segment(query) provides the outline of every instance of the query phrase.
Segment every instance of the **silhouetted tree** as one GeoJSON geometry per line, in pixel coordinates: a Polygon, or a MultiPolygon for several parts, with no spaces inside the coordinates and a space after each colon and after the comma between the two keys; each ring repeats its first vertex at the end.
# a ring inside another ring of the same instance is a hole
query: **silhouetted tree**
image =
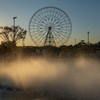
{"type": "Polygon", "coordinates": [[[17,46],[16,45],[21,39],[25,39],[27,31],[18,26],[14,27],[15,26],[10,27],[6,26],[4,27],[0,27],[1,32],[0,30],[0,36],[3,40],[4,41],[0,44],[2,45],[3,44],[4,45],[5,43],[5,46],[9,47],[7,48],[12,48],[12,49],[17,46]]]}

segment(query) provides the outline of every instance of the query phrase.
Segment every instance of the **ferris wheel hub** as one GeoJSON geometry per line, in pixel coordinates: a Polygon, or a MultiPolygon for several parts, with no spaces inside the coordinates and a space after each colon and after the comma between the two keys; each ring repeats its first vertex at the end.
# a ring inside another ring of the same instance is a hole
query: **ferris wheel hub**
{"type": "Polygon", "coordinates": [[[51,27],[49,27],[49,31],[51,31],[51,27]]]}
{"type": "Polygon", "coordinates": [[[45,29],[47,33],[49,31],[54,32],[55,26],[51,23],[47,23],[45,29]]]}

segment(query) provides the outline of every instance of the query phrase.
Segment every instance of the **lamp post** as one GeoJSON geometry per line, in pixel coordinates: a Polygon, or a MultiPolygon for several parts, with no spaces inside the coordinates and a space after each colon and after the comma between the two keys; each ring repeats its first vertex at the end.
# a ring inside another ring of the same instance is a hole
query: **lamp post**
{"type": "Polygon", "coordinates": [[[75,46],[76,44],[76,38],[75,40],[75,46]]]}
{"type": "Polygon", "coordinates": [[[13,21],[14,29],[14,38],[12,39],[14,39],[16,34],[15,33],[15,19],[18,17],[13,17],[13,21]]]}
{"type": "Polygon", "coordinates": [[[88,46],[89,44],[89,31],[87,32],[88,36],[88,46]]]}
{"type": "Polygon", "coordinates": [[[15,25],[15,19],[18,17],[13,17],[14,23],[14,27],[15,25]]]}

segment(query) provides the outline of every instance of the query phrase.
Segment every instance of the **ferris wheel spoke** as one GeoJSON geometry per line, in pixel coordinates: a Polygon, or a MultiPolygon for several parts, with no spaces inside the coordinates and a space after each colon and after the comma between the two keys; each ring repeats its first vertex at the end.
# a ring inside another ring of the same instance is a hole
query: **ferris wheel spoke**
{"type": "Polygon", "coordinates": [[[59,18],[60,15],[63,16],[59,13],[60,14],[56,15],[55,20],[54,19],[53,24],[60,22],[60,16],[59,18]]]}
{"type": "Polygon", "coordinates": [[[59,43],[59,41],[57,37],[56,37],[54,33],[54,41],[55,39],[56,43],[59,43]]]}
{"type": "Polygon", "coordinates": [[[66,22],[66,20],[62,21],[58,21],[60,22],[58,23],[53,24],[56,26],[61,25],[59,26],[64,25],[70,24],[66,22]]]}
{"type": "Polygon", "coordinates": [[[56,14],[56,16],[55,19],[53,23],[53,24],[59,21],[61,17],[62,19],[63,15],[60,11],[57,16],[56,14]]]}
{"type": "Polygon", "coordinates": [[[61,31],[59,31],[55,30],[55,32],[63,36],[64,37],[66,37],[66,34],[65,36],[62,32],[61,34],[61,31]]]}
{"type": "Polygon", "coordinates": [[[53,32],[56,37],[58,38],[58,39],[60,43],[61,41],[60,37],[55,33],[57,32],[53,32]]]}
{"type": "Polygon", "coordinates": [[[52,16],[54,14],[52,10],[52,7],[50,10],[50,16],[49,14],[50,22],[51,24],[53,19],[52,16]]]}
{"type": "Polygon", "coordinates": [[[41,30],[43,31],[39,31],[42,33],[47,32],[45,30],[41,30]]]}
{"type": "Polygon", "coordinates": [[[34,31],[36,32],[33,31],[34,34],[31,36],[34,36],[40,34],[40,35],[44,32],[36,31],[38,32],[34,31]]]}
{"type": "Polygon", "coordinates": [[[30,35],[34,44],[36,44],[36,41],[35,43],[34,37],[33,39],[31,35],[30,35]]]}
{"type": "Polygon", "coordinates": [[[36,21],[40,22],[42,20],[38,17],[40,16],[36,16],[35,22],[36,21]]]}
{"type": "Polygon", "coordinates": [[[38,32],[42,33],[46,30],[34,30],[32,31],[33,33],[38,32]]]}
{"type": "Polygon", "coordinates": [[[42,21],[43,23],[44,21],[46,26],[48,22],[47,21],[47,20],[45,15],[42,21]]]}
{"type": "Polygon", "coordinates": [[[62,26],[60,27],[55,27],[56,30],[63,30],[67,31],[67,27],[62,26]]]}
{"type": "Polygon", "coordinates": [[[38,30],[40,29],[43,30],[44,30],[44,27],[40,27],[36,26],[30,29],[38,30]]]}
{"type": "Polygon", "coordinates": [[[43,20],[41,21],[45,22],[45,26],[48,22],[47,15],[45,14],[41,15],[43,16],[43,20]]]}
{"type": "Polygon", "coordinates": [[[61,21],[61,19],[63,16],[63,14],[61,15],[56,19],[60,21],[61,21]]]}
{"type": "MultiPolygon", "coordinates": [[[[60,21],[58,22],[62,22],[63,20],[67,20],[66,17],[67,16],[62,16],[61,14],[61,18],[56,19],[60,21]]],[[[56,24],[55,22],[54,24],[56,24]]]]}
{"type": "Polygon", "coordinates": [[[71,27],[66,24],[59,24],[61,25],[57,25],[54,27],[59,29],[60,28],[65,28],[68,29],[66,28],[71,27]]]}
{"type": "Polygon", "coordinates": [[[50,14],[51,18],[50,22],[53,24],[54,16],[54,12],[52,8],[51,11],[51,16],[50,14]]]}
{"type": "Polygon", "coordinates": [[[45,29],[42,27],[37,27],[39,26],[32,28],[34,29],[39,29],[37,30],[41,29],[45,29]]]}
{"type": "Polygon", "coordinates": [[[66,25],[71,23],[67,22],[67,20],[63,19],[65,20],[63,20],[59,23],[63,24],[67,24],[66,25]]]}
{"type": "Polygon", "coordinates": [[[33,37],[36,39],[42,36],[41,35],[41,34],[38,33],[36,36],[37,37],[33,37]]]}
{"type": "Polygon", "coordinates": [[[67,31],[67,26],[59,26],[57,27],[56,25],[55,29],[58,30],[63,30],[67,31]]]}
{"type": "Polygon", "coordinates": [[[53,23],[53,14],[51,17],[51,23],[53,23]]]}
{"type": "Polygon", "coordinates": [[[69,38],[70,37],[67,37],[64,42],[64,45],[66,43],[69,38]]]}
{"type": "Polygon", "coordinates": [[[37,21],[33,22],[32,20],[32,23],[37,25],[40,24],[41,26],[45,26],[46,24],[42,21],[43,22],[39,21],[37,21]],[[37,22],[38,22],[38,23],[37,24],[37,22]]]}
{"type": "Polygon", "coordinates": [[[41,31],[39,29],[35,29],[31,32],[35,33],[39,33],[41,31]]]}
{"type": "Polygon", "coordinates": [[[61,30],[59,31],[63,34],[64,32],[65,35],[69,35],[69,34],[66,30],[65,32],[61,30]]]}
{"type": "Polygon", "coordinates": [[[48,11],[49,7],[47,10],[47,16],[49,22],[49,9],[48,11]]]}
{"type": "Polygon", "coordinates": [[[52,13],[51,23],[53,23],[54,19],[54,14],[55,8],[52,13]]]}
{"type": "Polygon", "coordinates": [[[66,37],[66,34],[63,34],[64,32],[59,31],[61,32],[56,31],[58,34],[64,37],[66,37]]]}
{"type": "Polygon", "coordinates": [[[42,42],[43,37],[44,39],[43,35],[41,35],[37,38],[36,42],[39,42],[39,44],[42,43],[38,41],[41,40],[42,42]]]}
{"type": "Polygon", "coordinates": [[[40,44],[45,37],[45,34],[43,34],[39,37],[41,38],[38,38],[38,41],[40,41],[40,44]]]}
{"type": "Polygon", "coordinates": [[[60,28],[61,29],[55,29],[56,32],[56,30],[63,33],[67,33],[67,29],[64,30],[60,28]]]}
{"type": "Polygon", "coordinates": [[[45,11],[45,12],[43,15],[43,21],[47,24],[48,23],[47,14],[45,14],[47,11],[45,11]]]}
{"type": "Polygon", "coordinates": [[[53,15],[55,14],[54,10],[52,13],[52,9],[51,9],[52,15],[49,17],[51,17],[50,23],[52,23],[52,22],[54,18],[54,16],[52,19],[52,16],[53,15]]]}
{"type": "Polygon", "coordinates": [[[63,23],[63,24],[66,23],[67,20],[63,18],[62,20],[58,20],[58,22],[56,21],[55,20],[54,25],[57,25],[63,23]]]}
{"type": "Polygon", "coordinates": [[[50,23],[50,15],[48,9],[47,11],[47,15],[48,23],[50,23]]]}
{"type": "Polygon", "coordinates": [[[31,36],[37,37],[35,36],[40,36],[41,34],[37,32],[38,33],[35,33],[31,36]]]}
{"type": "Polygon", "coordinates": [[[50,17],[47,9],[46,12],[46,13],[44,17],[46,22],[46,24],[48,24],[50,19],[50,17]]]}
{"type": "Polygon", "coordinates": [[[46,12],[44,16],[44,20],[46,23],[47,25],[48,21],[47,10],[46,11],[46,12]]]}
{"type": "Polygon", "coordinates": [[[30,27],[31,31],[33,29],[44,29],[44,26],[41,26],[38,25],[30,27]]]}
{"type": "Polygon", "coordinates": [[[45,21],[42,21],[38,16],[37,18],[39,23],[45,24],[46,25],[45,21]]]}
{"type": "Polygon", "coordinates": [[[49,16],[49,21],[51,24],[52,13],[52,9],[50,7],[49,16]]]}
{"type": "Polygon", "coordinates": [[[32,28],[35,30],[41,30],[45,28],[38,27],[34,28],[36,27],[32,28]]]}
{"type": "Polygon", "coordinates": [[[48,17],[46,15],[45,18],[46,24],[48,24],[48,17]]]}
{"type": "Polygon", "coordinates": [[[47,15],[45,18],[45,19],[48,25],[49,21],[48,19],[49,19],[47,15]]]}
{"type": "Polygon", "coordinates": [[[35,22],[40,22],[40,21],[37,17],[33,19],[32,22],[34,21],[35,22]]]}
{"type": "Polygon", "coordinates": [[[45,18],[42,13],[42,15],[41,15],[40,13],[39,17],[41,18],[41,22],[45,24],[46,26],[47,22],[44,18],[45,18]]]}
{"type": "Polygon", "coordinates": [[[55,19],[53,23],[54,26],[59,25],[60,25],[61,22],[59,21],[61,20],[55,19]]]}
{"type": "Polygon", "coordinates": [[[66,28],[61,27],[63,28],[55,28],[55,30],[59,30],[60,32],[62,29],[62,32],[67,32],[69,30],[66,28]]]}
{"type": "Polygon", "coordinates": [[[35,35],[31,35],[35,37],[33,38],[35,38],[40,35],[37,33],[33,34],[35,35]]]}
{"type": "Polygon", "coordinates": [[[53,18],[54,16],[52,23],[55,24],[53,23],[57,22],[59,21],[55,18],[58,16],[54,15],[53,18]]]}
{"type": "Polygon", "coordinates": [[[41,41],[46,37],[44,36],[46,32],[45,32],[41,38],[40,42],[39,43],[43,42],[41,41]]]}
{"type": "Polygon", "coordinates": [[[32,22],[34,26],[35,25],[35,26],[38,25],[40,22],[37,21],[37,22],[32,22]],[[38,23],[37,23],[38,22],[38,23]]]}
{"type": "Polygon", "coordinates": [[[50,23],[52,23],[52,18],[51,20],[52,16],[52,9],[50,9],[50,23]]]}
{"type": "Polygon", "coordinates": [[[66,21],[68,21],[68,19],[63,18],[59,21],[64,24],[65,23],[69,24],[70,23],[66,21]]]}
{"type": "Polygon", "coordinates": [[[58,37],[60,37],[62,41],[64,38],[65,36],[66,38],[66,36],[62,34],[58,31],[54,31],[57,33],[58,37]]]}

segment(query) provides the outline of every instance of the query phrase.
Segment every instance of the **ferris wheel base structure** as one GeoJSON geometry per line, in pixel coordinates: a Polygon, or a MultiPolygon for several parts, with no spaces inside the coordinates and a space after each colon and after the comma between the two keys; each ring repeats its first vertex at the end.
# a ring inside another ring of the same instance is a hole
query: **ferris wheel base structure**
{"type": "Polygon", "coordinates": [[[56,7],[48,6],[50,7],[45,7],[38,10],[34,13],[29,22],[29,34],[34,44],[34,45],[39,46],[56,46],[58,47],[62,45],[65,45],[69,39],[71,35],[72,30],[72,26],[71,21],[67,14],[62,10],[56,7]]]}

